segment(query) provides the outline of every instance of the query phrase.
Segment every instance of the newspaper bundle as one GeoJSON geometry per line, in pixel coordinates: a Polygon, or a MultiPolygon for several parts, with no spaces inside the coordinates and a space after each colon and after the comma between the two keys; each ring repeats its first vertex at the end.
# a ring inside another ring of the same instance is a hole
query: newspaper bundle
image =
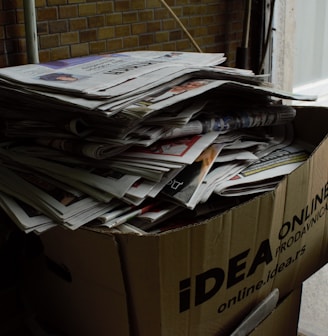
{"type": "MultiPolygon", "coordinates": [[[[251,71],[226,67],[222,65],[226,59],[223,53],[202,53],[146,51],[137,51],[115,54],[97,55],[0,69],[0,117],[2,128],[2,140],[0,144],[1,175],[0,180],[0,206],[24,232],[41,232],[59,224],[73,230],[83,225],[90,225],[115,230],[144,234],[153,230],[165,230],[167,219],[188,211],[191,219],[199,208],[212,210],[210,203],[214,196],[240,198],[272,189],[280,178],[294,169],[306,159],[309,150],[295,141],[291,125],[296,113],[292,106],[282,104],[282,99],[297,100],[315,100],[313,96],[302,96],[274,89],[262,76],[255,76],[251,71]]],[[[228,201],[225,206],[237,203],[228,201]]]]}

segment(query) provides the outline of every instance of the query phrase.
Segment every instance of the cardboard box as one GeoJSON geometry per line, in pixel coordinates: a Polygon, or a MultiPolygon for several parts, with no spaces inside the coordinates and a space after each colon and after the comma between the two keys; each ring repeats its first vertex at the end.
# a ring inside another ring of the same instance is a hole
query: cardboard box
{"type": "Polygon", "coordinates": [[[298,326],[300,310],[302,290],[302,286],[300,286],[289,294],[289,295],[280,302],[278,304],[275,310],[261,323],[251,332],[248,336],[290,336],[294,336],[298,335],[298,326]]]}
{"type": "Polygon", "coordinates": [[[281,298],[286,296],[312,274],[327,262],[328,138],[328,110],[323,108],[298,108],[295,124],[295,132],[297,137],[316,145],[316,149],[305,163],[281,181],[273,191],[261,195],[220,215],[208,219],[200,224],[157,235],[111,234],[88,229],[80,229],[74,232],[58,227],[41,235],[45,256],[34,272],[29,290],[36,289],[32,296],[39,314],[47,321],[54,324],[66,334],[74,336],[105,335],[169,336],[190,335],[228,335],[250,310],[274,288],[279,288],[281,298]]]}

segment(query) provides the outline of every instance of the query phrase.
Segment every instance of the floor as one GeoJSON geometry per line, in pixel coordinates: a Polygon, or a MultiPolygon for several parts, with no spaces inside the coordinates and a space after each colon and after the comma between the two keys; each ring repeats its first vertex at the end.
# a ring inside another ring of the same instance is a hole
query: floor
{"type": "Polygon", "coordinates": [[[301,305],[299,327],[299,331],[303,333],[307,336],[328,336],[328,265],[326,265],[304,282],[303,285],[302,300],[301,305]]]}

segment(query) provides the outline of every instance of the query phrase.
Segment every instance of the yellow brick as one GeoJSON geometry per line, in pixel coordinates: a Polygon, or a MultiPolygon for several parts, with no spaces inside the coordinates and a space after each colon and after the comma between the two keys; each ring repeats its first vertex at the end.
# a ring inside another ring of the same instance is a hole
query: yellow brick
{"type": "Polygon", "coordinates": [[[207,13],[207,6],[201,5],[194,6],[196,5],[192,6],[183,6],[183,11],[182,15],[185,16],[198,15],[202,15],[206,13],[207,13]]]}
{"type": "Polygon", "coordinates": [[[5,27],[6,35],[7,38],[11,38],[24,37],[25,35],[25,28],[24,24],[17,24],[13,25],[9,25],[5,27]]]}
{"type": "Polygon", "coordinates": [[[71,30],[82,30],[87,28],[87,19],[85,18],[76,18],[78,19],[73,19],[69,20],[70,31],[71,30]]]}
{"type": "Polygon", "coordinates": [[[196,27],[196,28],[192,30],[192,36],[194,37],[199,36],[203,36],[207,34],[207,27],[196,27]]]}
{"type": "Polygon", "coordinates": [[[151,45],[143,47],[144,50],[148,50],[146,49],[150,50],[159,51],[157,50],[161,51],[162,49],[161,45],[157,44],[151,44],[151,45]]]}
{"type": "Polygon", "coordinates": [[[177,30],[169,32],[169,40],[171,41],[180,40],[182,37],[182,32],[180,30],[177,30]]]}
{"type": "Polygon", "coordinates": [[[79,43],[81,44],[76,44],[71,46],[71,56],[73,57],[77,57],[87,55],[89,55],[89,44],[87,43],[79,43]]]}
{"type": "Polygon", "coordinates": [[[88,23],[89,28],[102,27],[105,25],[105,16],[103,15],[99,15],[95,16],[87,17],[88,23]]]}
{"type": "MultiPolygon", "coordinates": [[[[159,17],[168,18],[172,18],[172,16],[166,8],[163,7],[159,9],[155,9],[156,15],[159,17]]],[[[175,15],[180,19],[182,18],[183,14],[183,7],[173,7],[171,8],[175,15]]]]}
{"type": "Polygon", "coordinates": [[[197,16],[189,18],[189,23],[190,27],[193,27],[205,25],[209,22],[210,22],[210,19],[202,16],[197,16]]]}
{"type": "Polygon", "coordinates": [[[58,47],[59,45],[59,34],[55,34],[51,35],[46,35],[40,36],[39,42],[40,40],[40,46],[42,49],[58,47]]]}
{"type": "Polygon", "coordinates": [[[132,32],[133,35],[145,33],[147,30],[147,24],[145,23],[136,23],[131,26],[132,32]]]}
{"type": "Polygon", "coordinates": [[[60,37],[60,39],[61,45],[65,45],[74,44],[79,42],[79,33],[77,32],[69,32],[65,33],[62,33],[60,37]]]}
{"type": "Polygon", "coordinates": [[[88,0],[68,0],[69,5],[70,4],[73,3],[77,4],[78,3],[84,3],[88,0]]]}
{"type": "MultiPolygon", "coordinates": [[[[182,39],[176,42],[176,46],[177,50],[181,50],[180,51],[184,50],[188,50],[189,49],[190,51],[191,45],[191,41],[190,43],[189,39],[182,39]]],[[[192,47],[192,51],[195,51],[194,47],[192,47]]]]}
{"type": "Polygon", "coordinates": [[[128,36],[130,37],[123,38],[123,47],[127,49],[131,49],[138,46],[139,45],[139,41],[137,36],[128,36]]]}
{"type": "Polygon", "coordinates": [[[6,11],[2,11],[0,8],[0,24],[4,26],[4,25],[13,24],[15,23],[16,25],[16,19],[15,12],[14,10],[6,11]]]}
{"type": "Polygon", "coordinates": [[[62,18],[74,18],[78,16],[78,6],[76,5],[69,5],[67,6],[60,6],[59,9],[59,17],[62,18]]]}
{"type": "Polygon", "coordinates": [[[156,32],[155,35],[155,40],[157,43],[161,43],[169,41],[169,32],[165,31],[161,31],[163,32],[156,32]]]}
{"type": "Polygon", "coordinates": [[[59,33],[63,33],[68,31],[68,21],[66,20],[58,20],[54,21],[50,21],[49,24],[49,32],[50,34],[59,33]]]}
{"type": "MultiPolygon", "coordinates": [[[[40,60],[48,60],[55,55],[64,55],[69,52],[69,58],[74,55],[95,54],[105,52],[117,52],[130,49],[181,50],[196,50],[182,30],[159,0],[36,0],[38,37],[40,46],[40,60]]],[[[242,32],[244,1],[216,0],[165,0],[180,19],[203,50],[216,51],[224,50],[231,64],[235,61],[235,49],[240,43],[242,32]],[[227,3],[229,3],[229,18],[227,14],[227,3]]],[[[25,34],[23,4],[23,0],[6,0],[0,2],[0,49],[2,40],[7,39],[9,63],[22,62],[26,57],[25,34]]],[[[2,56],[0,51],[0,63],[2,56]]]]}
{"type": "Polygon", "coordinates": [[[150,21],[154,19],[154,12],[151,10],[147,10],[143,11],[139,11],[139,22],[142,21],[150,21]]]}
{"type": "Polygon", "coordinates": [[[94,42],[90,42],[89,46],[91,55],[92,54],[97,54],[106,52],[106,41],[96,41],[94,42]]]}
{"type": "Polygon", "coordinates": [[[138,21],[138,17],[137,12],[127,12],[122,14],[123,23],[131,23],[136,22],[138,21]]]}
{"type": "Polygon", "coordinates": [[[157,0],[146,0],[146,8],[157,8],[162,6],[160,2],[157,0]]]}
{"type": "Polygon", "coordinates": [[[130,10],[130,1],[124,0],[116,0],[114,3],[115,7],[114,5],[114,10],[117,11],[126,11],[130,10]]]}
{"type": "Polygon", "coordinates": [[[80,38],[80,42],[88,42],[97,40],[97,30],[95,29],[90,29],[88,30],[80,31],[79,34],[80,38]]]}
{"type": "Polygon", "coordinates": [[[59,5],[65,5],[67,2],[67,0],[47,0],[47,4],[48,6],[59,5]]]}
{"type": "MultiPolygon", "coordinates": [[[[221,8],[220,4],[217,4],[213,3],[215,4],[210,4],[206,6],[206,11],[204,13],[212,14],[215,13],[222,13],[224,9],[224,8],[225,7],[221,8]]],[[[239,11],[237,12],[241,13],[243,12],[239,11]]]]}
{"type": "Polygon", "coordinates": [[[122,37],[129,36],[131,33],[130,25],[120,25],[122,26],[117,26],[113,29],[115,29],[115,36],[118,37],[122,37]]]}
{"type": "Polygon", "coordinates": [[[147,24],[147,30],[150,32],[155,32],[163,30],[161,28],[161,21],[153,21],[148,23],[147,24]]]}
{"type": "Polygon", "coordinates": [[[123,47],[123,39],[119,38],[121,39],[112,39],[108,41],[107,42],[107,50],[112,53],[121,50],[123,47]]]}
{"type": "Polygon", "coordinates": [[[112,13],[114,10],[113,1],[102,1],[97,3],[97,13],[99,14],[112,13]]]}
{"type": "Polygon", "coordinates": [[[143,34],[139,36],[139,42],[140,46],[143,46],[148,45],[154,43],[154,34],[150,33],[152,34],[143,34]]]}
{"type": "Polygon", "coordinates": [[[44,7],[46,4],[46,0],[35,0],[35,7],[44,7]]]}
{"type": "Polygon", "coordinates": [[[57,20],[58,18],[57,8],[55,7],[46,7],[44,8],[38,8],[36,12],[37,19],[38,21],[57,20]]]}
{"type": "Polygon", "coordinates": [[[115,28],[113,27],[103,27],[98,29],[98,40],[111,38],[115,37],[115,28]]]}
{"type": "MultiPolygon", "coordinates": [[[[166,0],[167,5],[171,7],[175,5],[175,0],[166,0]]],[[[196,0],[199,1],[201,0],[196,0]]]]}
{"type": "Polygon", "coordinates": [[[25,53],[26,49],[26,40],[25,38],[21,38],[17,40],[18,48],[19,51],[24,51],[25,53]]]}
{"type": "MultiPolygon", "coordinates": [[[[208,26],[207,28],[208,34],[216,36],[217,35],[219,35],[220,31],[218,28],[218,26],[214,24],[215,25],[208,26]]],[[[224,37],[223,36],[221,40],[223,39],[224,41],[224,37]]]]}
{"type": "Polygon", "coordinates": [[[161,7],[157,9],[154,9],[154,19],[156,20],[160,20],[172,18],[172,17],[168,11],[164,8],[161,7]]]}
{"type": "Polygon", "coordinates": [[[164,43],[162,46],[163,50],[174,51],[176,50],[176,43],[174,42],[167,42],[169,43],[164,43]]]}
{"type": "Polygon", "coordinates": [[[117,25],[122,24],[122,13],[113,13],[106,16],[106,21],[107,25],[117,25]]]}
{"type": "Polygon", "coordinates": [[[176,29],[177,25],[178,26],[174,19],[169,19],[167,20],[163,20],[162,23],[162,30],[165,31],[169,30],[176,29]]]}
{"type": "Polygon", "coordinates": [[[39,53],[39,61],[42,63],[47,62],[51,60],[50,57],[50,50],[48,49],[44,49],[46,50],[40,50],[39,53]]]}
{"type": "Polygon", "coordinates": [[[210,36],[203,37],[202,40],[202,45],[214,45],[216,42],[216,37],[213,35],[208,35],[210,36]]]}
{"type": "Polygon", "coordinates": [[[131,1],[131,9],[136,9],[140,10],[145,9],[145,1],[143,0],[135,0],[131,1]]]}
{"type": "Polygon", "coordinates": [[[90,3],[86,4],[80,4],[78,7],[78,11],[80,16],[88,16],[95,15],[97,12],[97,7],[95,3],[90,3]]]}
{"type": "Polygon", "coordinates": [[[50,54],[50,56],[51,60],[55,60],[66,59],[70,57],[70,50],[68,46],[64,46],[60,47],[51,49],[50,54]]]}
{"type": "Polygon", "coordinates": [[[40,22],[42,23],[37,23],[37,31],[39,36],[43,34],[48,34],[49,32],[49,26],[47,22],[40,22]]]}
{"type": "Polygon", "coordinates": [[[17,9],[16,12],[16,17],[17,23],[23,23],[25,22],[24,11],[24,10],[17,9]]]}

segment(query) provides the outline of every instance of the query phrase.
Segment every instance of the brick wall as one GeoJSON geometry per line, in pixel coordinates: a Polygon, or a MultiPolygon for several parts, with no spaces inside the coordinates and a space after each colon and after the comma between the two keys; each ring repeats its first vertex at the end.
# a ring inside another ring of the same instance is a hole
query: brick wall
{"type": "MultiPolygon", "coordinates": [[[[35,0],[39,54],[40,62],[101,53],[141,49],[192,51],[197,51],[186,35],[159,0],[121,0],[107,1],[85,0],[35,0]]],[[[244,2],[239,0],[166,0],[168,4],[179,18],[202,50],[206,52],[223,52],[228,56],[228,66],[234,66],[236,49],[240,44],[242,34],[243,6],[244,2]]],[[[23,0],[0,0],[0,67],[10,66],[27,63],[23,0]]]]}

